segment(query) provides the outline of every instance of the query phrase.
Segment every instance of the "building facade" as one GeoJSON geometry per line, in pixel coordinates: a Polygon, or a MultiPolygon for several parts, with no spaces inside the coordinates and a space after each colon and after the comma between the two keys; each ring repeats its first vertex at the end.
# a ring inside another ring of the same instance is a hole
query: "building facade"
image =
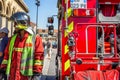
{"type": "Polygon", "coordinates": [[[37,33],[38,31],[38,33],[42,38],[42,39],[46,41],[48,38],[52,41],[56,41],[58,37],[58,30],[56,29],[54,29],[54,35],[53,36],[49,35],[48,34],[48,29],[38,29],[37,33]]]}
{"type": "Polygon", "coordinates": [[[34,22],[30,22],[30,25],[36,34],[36,24],[34,22]]]}
{"type": "Polygon", "coordinates": [[[28,13],[28,8],[24,2],[24,0],[0,0],[0,28],[3,27],[7,27],[9,30],[9,36],[11,36],[12,35],[14,30],[13,24],[14,23],[9,20],[10,16],[16,12],[19,12],[20,11],[28,13]]]}

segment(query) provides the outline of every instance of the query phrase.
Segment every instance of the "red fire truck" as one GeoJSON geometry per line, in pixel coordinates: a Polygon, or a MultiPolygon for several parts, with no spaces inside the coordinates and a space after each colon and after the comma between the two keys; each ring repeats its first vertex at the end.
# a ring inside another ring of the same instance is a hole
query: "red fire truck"
{"type": "Polygon", "coordinates": [[[58,69],[59,80],[120,80],[120,31],[120,0],[58,0],[58,8],[59,28],[58,49],[58,53],[61,57],[61,61],[60,62],[61,64],[58,69]]]}

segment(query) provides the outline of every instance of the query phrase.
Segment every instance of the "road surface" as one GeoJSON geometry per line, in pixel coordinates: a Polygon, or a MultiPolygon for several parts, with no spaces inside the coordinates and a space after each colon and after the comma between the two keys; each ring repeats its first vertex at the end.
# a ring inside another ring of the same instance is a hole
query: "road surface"
{"type": "Polygon", "coordinates": [[[56,70],[55,62],[57,51],[57,49],[52,49],[51,58],[48,58],[48,56],[45,50],[45,53],[44,57],[45,55],[44,60],[44,64],[43,68],[42,73],[43,74],[41,80],[56,80],[56,72],[55,68],[56,70]]]}

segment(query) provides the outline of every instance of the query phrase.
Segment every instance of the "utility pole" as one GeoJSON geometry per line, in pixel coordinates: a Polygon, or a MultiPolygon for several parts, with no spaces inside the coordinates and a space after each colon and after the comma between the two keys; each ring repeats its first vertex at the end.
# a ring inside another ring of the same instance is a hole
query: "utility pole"
{"type": "Polygon", "coordinates": [[[38,8],[40,5],[40,0],[36,0],[36,3],[35,3],[37,7],[36,14],[36,34],[37,34],[38,22],[38,8]]]}

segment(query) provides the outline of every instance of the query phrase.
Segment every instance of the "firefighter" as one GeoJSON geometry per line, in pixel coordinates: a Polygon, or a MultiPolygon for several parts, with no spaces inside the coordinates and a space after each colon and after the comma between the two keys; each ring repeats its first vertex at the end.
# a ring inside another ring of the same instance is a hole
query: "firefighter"
{"type": "Polygon", "coordinates": [[[7,76],[8,80],[32,80],[30,79],[35,80],[40,80],[40,75],[42,74],[43,62],[43,50],[44,52],[43,48],[42,41],[41,37],[37,35],[35,37],[35,35],[31,27],[30,26],[30,19],[28,15],[26,13],[22,12],[18,12],[14,13],[11,17],[10,20],[14,21],[15,33],[10,39],[8,42],[7,46],[4,52],[5,52],[4,58],[1,65],[1,69],[6,71],[7,76]]]}

